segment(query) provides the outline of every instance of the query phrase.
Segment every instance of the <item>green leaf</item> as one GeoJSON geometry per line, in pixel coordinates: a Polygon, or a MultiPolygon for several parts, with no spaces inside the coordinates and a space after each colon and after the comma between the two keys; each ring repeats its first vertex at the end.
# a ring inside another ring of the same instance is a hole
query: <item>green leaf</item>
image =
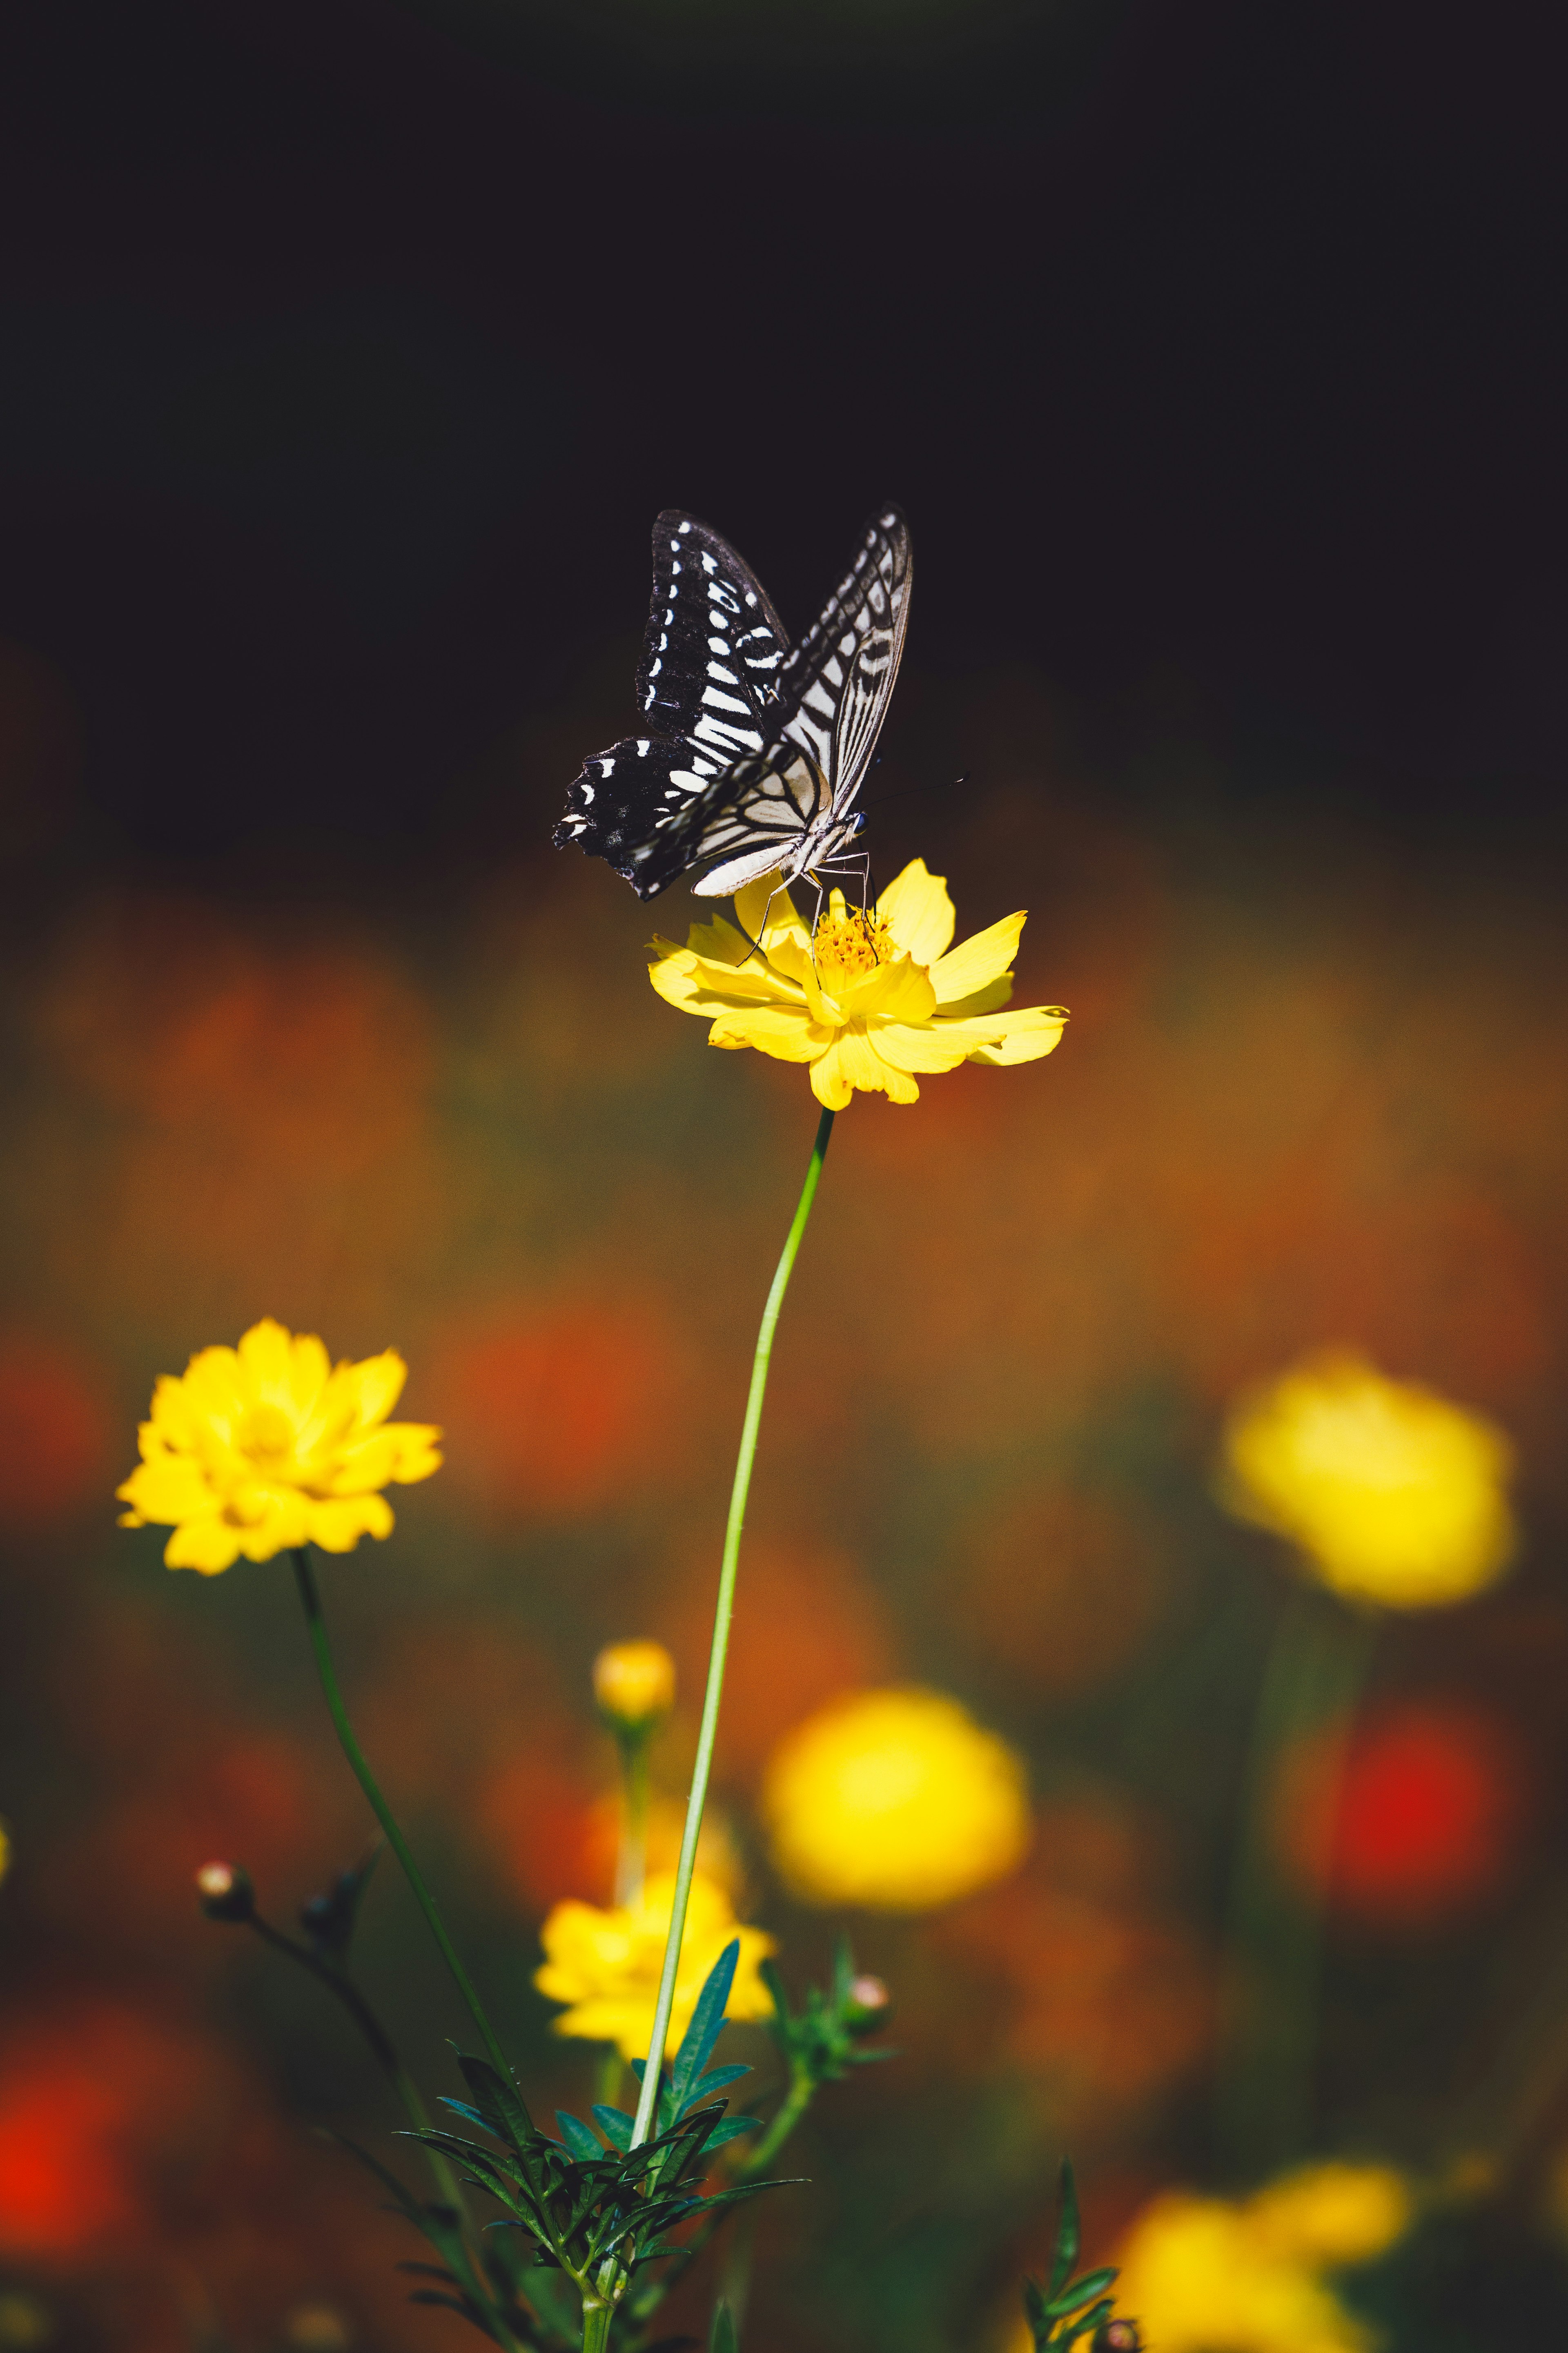
{"type": "Polygon", "coordinates": [[[614,2147],[624,2152],[628,2151],[635,2118],[616,2107],[596,2104],[590,2113],[614,2147]]]}
{"type": "Polygon", "coordinates": [[[1078,2257],[1081,2242],[1080,2223],[1074,2175],[1070,2160],[1064,2159],[1061,2172],[1060,2210],[1050,2283],[1050,2295],[1057,2296],[1068,2278],[1078,2257]]]}
{"type": "Polygon", "coordinates": [[[688,2028],[676,2054],[671,2073],[671,2089],[676,2116],[682,2114],[697,2080],[706,2067],[721,2030],[741,1949],[739,1938],[732,1938],[714,1964],[699,1996],[688,2028]]]}
{"type": "Polygon", "coordinates": [[[710,2096],[722,2087],[754,2071],[749,2065],[742,2063],[708,2070],[693,2087],[692,2099],[689,2105],[710,2096]]]}
{"type": "Polygon", "coordinates": [[[460,2071],[472,2092],[487,2127],[522,2151],[540,2137],[514,2082],[503,2080],[492,2066],[458,2050],[456,2054],[460,2071]]]}
{"type": "Polygon", "coordinates": [[[1025,2276],[1022,2292],[1025,2312],[1037,2341],[1048,2333],[1049,2324],[1047,2313],[1044,2291],[1032,2277],[1025,2276]]]}
{"type": "Polygon", "coordinates": [[[721,2120],[707,2137],[705,2152],[714,2150],[738,2137],[758,2128],[759,2119],[742,2116],[721,2120]]]}
{"type": "Polygon", "coordinates": [[[1090,2336],[1112,2316],[1114,2310],[1114,2299],[1106,2298],[1078,2320],[1056,2341],[1062,2348],[1069,2348],[1086,2336],[1090,2336]]]}
{"type": "Polygon", "coordinates": [[[556,2117],[563,2141],[574,2156],[590,2161],[599,2158],[604,2155],[603,2146],[592,2130],[570,2112],[556,2110],[556,2117]]]}
{"type": "Polygon", "coordinates": [[[831,1988],[831,2000],[835,2011],[841,2015],[849,2008],[855,1972],[851,1946],[847,1936],[842,1934],[836,1939],[831,1988]]]}
{"type": "Polygon", "coordinates": [[[709,2353],[738,2353],[738,2340],[732,2314],[728,2302],[721,2298],[715,2306],[709,2338],[709,2353]]]}
{"type": "Polygon", "coordinates": [[[1116,2267],[1108,2267],[1086,2274],[1072,2283],[1045,2306],[1046,2316],[1052,2319],[1066,2316],[1098,2297],[1118,2276],[1116,2267]]]}

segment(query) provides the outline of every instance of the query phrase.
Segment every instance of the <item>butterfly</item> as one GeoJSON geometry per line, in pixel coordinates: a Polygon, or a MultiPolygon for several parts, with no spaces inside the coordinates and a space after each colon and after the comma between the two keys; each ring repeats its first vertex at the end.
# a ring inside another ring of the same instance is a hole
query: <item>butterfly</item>
{"type": "Polygon", "coordinates": [[[645,731],[585,759],[552,840],[604,858],[647,901],[696,868],[708,867],[691,887],[700,896],[724,896],[776,869],[783,882],[866,867],[850,850],[865,821],[856,806],[890,700],[907,628],[912,575],[910,534],[897,509],[884,510],[869,523],[850,566],[810,630],[795,648],[752,569],[716,531],[678,509],[661,512],[653,529],[653,594],[635,691],[645,731]]]}

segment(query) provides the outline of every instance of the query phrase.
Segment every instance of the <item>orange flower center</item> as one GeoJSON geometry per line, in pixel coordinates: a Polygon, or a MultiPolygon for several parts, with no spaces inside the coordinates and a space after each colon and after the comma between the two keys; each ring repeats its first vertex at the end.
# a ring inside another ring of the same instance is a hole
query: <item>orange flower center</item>
{"type": "Polygon", "coordinates": [[[841,913],[828,913],[817,923],[813,943],[814,958],[820,981],[830,988],[865,974],[899,954],[888,923],[877,916],[854,910],[841,913]]]}

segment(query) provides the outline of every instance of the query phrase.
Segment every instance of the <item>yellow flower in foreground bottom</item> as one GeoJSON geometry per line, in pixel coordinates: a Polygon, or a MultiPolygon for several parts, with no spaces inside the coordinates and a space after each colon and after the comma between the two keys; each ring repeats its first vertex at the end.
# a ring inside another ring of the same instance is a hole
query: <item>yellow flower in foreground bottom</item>
{"type": "Polygon", "coordinates": [[[120,1525],[173,1524],[174,1530],[163,1553],[166,1565],[216,1575],[242,1556],[255,1562],[311,1541],[329,1552],[348,1552],[364,1534],[384,1539],[392,1530],[395,1517],[380,1489],[426,1479],[440,1466],[437,1428],[386,1421],[403,1387],[406,1367],[395,1352],[333,1368],[319,1337],[294,1335],[268,1318],[247,1331],[237,1349],[214,1345],[193,1356],[184,1376],[157,1380],[149,1419],[139,1428],[142,1463],[116,1493],[130,1506],[120,1525]]]}
{"type": "Polygon", "coordinates": [[[849,1904],[892,1911],[918,1911],[948,1903],[1004,1875],[1020,1862],[1030,1842],[1031,1824],[1023,1763],[1003,1741],[980,1728],[956,1702],[936,1692],[910,1687],[851,1694],[826,1706],[783,1739],[768,1765],[762,1802],[777,1868],[795,1894],[819,1905],[849,1904]]]}
{"type": "Polygon", "coordinates": [[[1391,1381],[1353,1354],[1312,1357],[1237,1403],[1226,1431],[1219,1497],[1229,1511],[1292,1540],[1328,1586],[1348,1598],[1399,1609],[1459,1602],[1496,1580],[1512,1556],[1518,1538],[1505,1488],[1514,1460],[1510,1441],[1493,1424],[1419,1386],[1391,1381]]]}
{"type": "MultiPolygon", "coordinates": [[[[554,1905],[540,1934],[545,1957],[533,1980],[540,1992],[571,2006],[552,2022],[555,2034],[615,2043],[626,2060],[646,2056],[651,2039],[659,1978],[671,1915],[675,1873],[650,1876],[637,1904],[605,1910],[572,1899],[554,1905]]],[[[759,1974],[759,1963],[776,1949],[775,1940],[763,1930],[736,1923],[729,1899],[717,1883],[699,1873],[692,1879],[668,2040],[670,2051],[679,2046],[703,1984],[731,1940],[739,1937],[741,1949],[725,2015],[732,2020],[759,2020],[773,2016],[774,2007],[759,1974]]]]}
{"type": "Polygon", "coordinates": [[[1165,2353],[1369,2353],[1378,2339],[1348,2312],[1321,2273],[1373,2259],[1402,2235],[1413,2214],[1413,2201],[1402,2179],[1386,2168],[1325,2165],[1289,2176],[1241,2204],[1172,2192],[1156,2199],[1136,2221],[1121,2251],[1117,2308],[1138,2317],[1145,2342],[1165,2353]]]}
{"type": "Polygon", "coordinates": [[[1060,1007],[1005,1010],[1012,993],[1011,962],[1026,917],[1011,915],[954,949],[955,912],[945,885],[917,859],[902,871],[865,918],[836,890],[814,938],[773,876],[748,885],[734,899],[740,931],[721,918],[690,929],[685,949],[659,936],[649,945],[651,984],[670,1004],[710,1020],[710,1043],[728,1050],[750,1047],[780,1060],[808,1063],[813,1092],[826,1108],[843,1109],[856,1090],[885,1092],[895,1103],[913,1103],[920,1095],[915,1075],[950,1071],[964,1060],[1005,1066],[1040,1059],[1058,1044],[1068,1015],[1060,1007]]]}

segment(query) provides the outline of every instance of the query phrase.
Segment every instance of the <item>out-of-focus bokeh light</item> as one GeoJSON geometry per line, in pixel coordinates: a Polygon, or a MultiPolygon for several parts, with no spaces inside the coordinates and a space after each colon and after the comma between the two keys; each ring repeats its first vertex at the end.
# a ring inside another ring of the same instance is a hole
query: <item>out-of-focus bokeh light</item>
{"type": "MultiPolygon", "coordinates": [[[[533,1982],[551,2000],[570,2005],[553,2022],[553,2031],[565,2037],[614,2043],[626,2061],[647,2055],[666,1945],[670,1927],[675,1874],[650,1874],[638,1899],[629,1905],[600,1908],[569,1899],[554,1906],[540,1931],[545,1959],[533,1982]]],[[[759,1963],[778,1949],[773,1936],[736,1920],[729,1897],[717,1883],[698,1873],[691,1884],[669,2030],[670,2049],[679,2045],[710,1971],[733,1939],[741,1946],[726,2010],[729,2018],[755,2021],[772,2015],[773,2001],[759,1974],[759,1963]]]]}
{"type": "Polygon", "coordinates": [[[816,1905],[851,1905],[894,1912],[918,1912],[951,1902],[1007,1874],[1023,1860],[1031,1837],[1026,1771],[1022,1760],[997,1736],[985,1731],[953,1700],[932,1690],[901,1687],[846,1695],[821,1710],[781,1742],[766,1770],[761,1803],[777,1869],[795,1894],[816,1905]]]}
{"type": "Polygon", "coordinates": [[[1412,1704],[1380,1706],[1355,1726],[1342,1753],[1336,1733],[1307,1742],[1283,1763],[1278,1816],[1281,1852],[1299,1883],[1326,1894],[1337,1909],[1373,1923],[1417,1926],[1436,1922],[1496,1890],[1519,1850],[1526,1792],[1517,1745],[1501,1723],[1465,1704],[1412,1704]]]}
{"type": "Polygon", "coordinates": [[[1371,2259],[1394,2243],[1409,2225],[1415,2203],[1399,2176],[1384,2167],[1333,2165],[1310,2168],[1270,2186],[1250,2200],[1234,2201],[1163,2192],[1138,2217],[1119,2251],[1118,2307],[1138,2317],[1146,2343],[1164,2353],[1369,2353],[1370,2334],[1334,2293],[1331,2271],[1371,2259]]]}
{"type": "Polygon", "coordinates": [[[28,1333],[0,1331],[0,1424],[9,1436],[0,1459],[0,1511],[9,1525],[23,1534],[44,1528],[82,1509],[106,1485],[121,1433],[115,1428],[103,1370],[74,1350],[28,1333]]]}
{"type": "Polygon", "coordinates": [[[1352,1353],[1312,1358],[1237,1401],[1226,1427],[1221,1493],[1228,1510],[1288,1538],[1312,1571],[1344,1598],[1389,1609],[1419,1609],[1460,1602],[1495,1582],[1515,1553],[1518,1538],[1508,1491],[1514,1458],[1511,1443],[1489,1419],[1455,1405],[1419,1384],[1393,1382],[1352,1353]]]}

